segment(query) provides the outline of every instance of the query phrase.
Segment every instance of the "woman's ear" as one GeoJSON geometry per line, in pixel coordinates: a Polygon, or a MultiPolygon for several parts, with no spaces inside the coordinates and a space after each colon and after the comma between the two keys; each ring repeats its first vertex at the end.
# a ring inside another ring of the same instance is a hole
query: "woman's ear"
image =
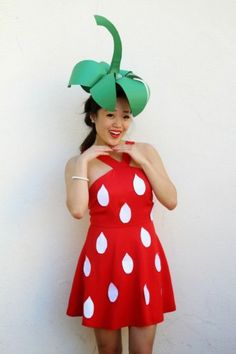
{"type": "Polygon", "coordinates": [[[95,123],[96,115],[94,114],[90,114],[90,119],[92,123],[95,123]]]}

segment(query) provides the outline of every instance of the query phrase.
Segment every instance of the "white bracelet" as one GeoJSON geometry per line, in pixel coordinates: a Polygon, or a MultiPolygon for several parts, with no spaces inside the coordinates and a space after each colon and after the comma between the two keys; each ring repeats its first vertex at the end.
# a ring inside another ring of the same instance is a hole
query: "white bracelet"
{"type": "Polygon", "coordinates": [[[78,176],[72,176],[73,181],[74,179],[88,181],[90,180],[86,177],[78,176]]]}

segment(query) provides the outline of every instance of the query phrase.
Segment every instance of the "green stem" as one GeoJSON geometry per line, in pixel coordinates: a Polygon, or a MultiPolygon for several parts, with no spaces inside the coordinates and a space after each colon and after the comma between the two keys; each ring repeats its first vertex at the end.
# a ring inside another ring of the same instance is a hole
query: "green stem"
{"type": "Polygon", "coordinates": [[[120,65],[122,54],[122,45],[120,37],[118,32],[114,25],[108,20],[104,17],[103,16],[95,15],[95,18],[97,25],[104,26],[111,34],[113,38],[114,44],[114,50],[109,72],[110,73],[118,73],[120,70],[120,65]]]}

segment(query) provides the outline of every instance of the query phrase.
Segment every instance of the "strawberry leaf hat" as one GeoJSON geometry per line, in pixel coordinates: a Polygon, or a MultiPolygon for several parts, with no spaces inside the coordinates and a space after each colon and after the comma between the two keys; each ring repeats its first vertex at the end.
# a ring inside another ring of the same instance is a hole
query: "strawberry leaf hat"
{"type": "Polygon", "coordinates": [[[78,62],[74,67],[69,82],[68,87],[75,85],[80,85],[86,92],[90,93],[95,102],[103,108],[109,111],[114,111],[115,109],[117,97],[116,96],[116,85],[119,85],[124,91],[130,106],[133,116],[137,116],[145,107],[148,101],[150,94],[149,86],[138,76],[129,70],[124,70],[120,69],[120,65],[122,54],[122,43],[118,31],[112,23],[104,17],[96,15],[94,15],[97,25],[105,27],[112,35],[114,43],[114,50],[112,60],[110,65],[105,62],[99,62],[92,60],[85,60],[78,62]]]}

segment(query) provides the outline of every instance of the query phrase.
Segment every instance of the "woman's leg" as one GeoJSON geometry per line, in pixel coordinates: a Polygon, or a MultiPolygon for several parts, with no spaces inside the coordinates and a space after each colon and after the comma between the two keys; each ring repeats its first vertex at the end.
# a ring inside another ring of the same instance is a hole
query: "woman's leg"
{"type": "Polygon", "coordinates": [[[121,330],[116,330],[98,329],[94,329],[97,345],[99,354],[122,354],[122,345],[121,334],[121,330]]]}
{"type": "Polygon", "coordinates": [[[129,354],[152,354],[152,350],[154,342],[156,330],[156,325],[150,325],[152,326],[140,327],[130,327],[129,330],[129,354]]]}

